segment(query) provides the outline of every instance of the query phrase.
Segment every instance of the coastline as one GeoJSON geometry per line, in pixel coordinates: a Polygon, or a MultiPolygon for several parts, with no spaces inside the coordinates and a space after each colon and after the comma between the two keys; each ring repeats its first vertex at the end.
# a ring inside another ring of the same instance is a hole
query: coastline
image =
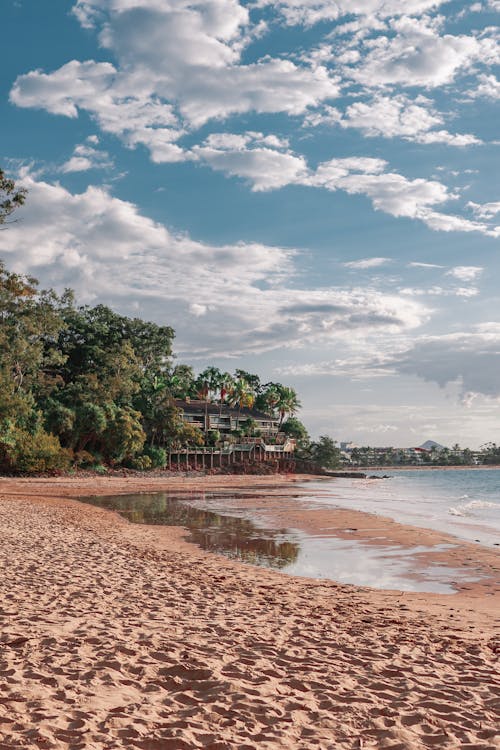
{"type": "MultiPolygon", "coordinates": [[[[454,564],[465,562],[482,570],[482,581],[448,595],[385,591],[289,576],[243,564],[204,551],[187,542],[181,528],[132,525],[114,513],[73,501],[77,496],[169,490],[262,488],[265,494],[288,498],[288,518],[299,483],[323,477],[253,476],[0,479],[0,554],[3,582],[0,598],[3,697],[0,703],[0,747],[17,747],[182,749],[187,748],[334,748],[385,747],[419,749],[468,747],[497,748],[494,706],[496,615],[500,597],[498,552],[460,542],[454,552],[454,564]]],[[[399,544],[439,544],[447,535],[407,526],[376,516],[377,529],[399,544]]],[[[355,526],[366,543],[373,543],[373,516],[356,511],[328,510],[340,529],[355,526]]],[[[319,513],[306,522],[322,525],[326,518],[319,513]]]]}
{"type": "Polygon", "coordinates": [[[425,471],[442,470],[471,470],[475,471],[500,469],[500,464],[493,464],[491,465],[483,464],[481,465],[400,465],[380,465],[364,467],[356,467],[357,470],[369,471],[373,470],[380,471],[384,470],[401,471],[410,471],[414,470],[418,471],[427,470],[425,471]]]}

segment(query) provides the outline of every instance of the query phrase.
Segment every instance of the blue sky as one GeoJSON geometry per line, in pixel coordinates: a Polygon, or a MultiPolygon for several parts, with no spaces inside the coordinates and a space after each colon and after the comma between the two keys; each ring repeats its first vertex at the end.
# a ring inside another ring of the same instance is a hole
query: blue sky
{"type": "Polygon", "coordinates": [[[314,436],[322,433],[371,445],[414,445],[428,439],[474,446],[498,438],[500,383],[498,122],[499,0],[465,3],[431,0],[320,0],[269,2],[162,0],[8,0],[3,10],[3,72],[1,84],[2,166],[29,189],[29,199],[17,222],[0,235],[0,253],[11,269],[36,274],[44,285],[74,288],[83,303],[103,302],[127,314],[145,317],[175,327],[178,358],[200,369],[209,362],[230,370],[240,366],[297,387],[304,405],[300,415],[314,436]]]}

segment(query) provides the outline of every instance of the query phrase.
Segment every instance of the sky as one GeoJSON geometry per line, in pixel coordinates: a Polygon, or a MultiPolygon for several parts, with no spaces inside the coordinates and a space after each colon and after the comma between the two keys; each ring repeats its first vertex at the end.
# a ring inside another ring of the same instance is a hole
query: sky
{"type": "Polygon", "coordinates": [[[74,288],[81,304],[105,303],[121,313],[173,326],[177,358],[199,370],[212,363],[229,372],[239,367],[297,388],[303,406],[299,415],[313,437],[323,434],[364,445],[416,446],[428,439],[475,448],[488,441],[500,442],[500,327],[499,36],[500,0],[446,2],[439,0],[257,0],[247,3],[235,0],[4,0],[2,11],[1,144],[0,166],[29,190],[26,205],[0,237],[0,255],[11,270],[37,275],[43,287],[74,288]]]}

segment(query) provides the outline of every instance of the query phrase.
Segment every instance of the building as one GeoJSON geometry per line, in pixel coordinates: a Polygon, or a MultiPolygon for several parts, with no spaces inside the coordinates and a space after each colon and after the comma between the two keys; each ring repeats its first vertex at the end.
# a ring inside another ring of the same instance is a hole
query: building
{"type": "Polygon", "coordinates": [[[279,419],[255,409],[232,407],[226,404],[212,404],[199,399],[175,400],[175,405],[180,411],[184,422],[199,428],[202,432],[211,430],[219,432],[221,437],[214,446],[185,446],[181,448],[174,448],[169,451],[168,464],[169,469],[210,468],[228,466],[235,463],[272,462],[286,470],[294,469],[296,441],[279,431],[279,419]],[[234,431],[243,430],[248,426],[248,420],[252,420],[252,434],[238,437],[234,436],[234,431]]]}
{"type": "Polygon", "coordinates": [[[176,400],[175,405],[181,412],[184,421],[197,427],[203,431],[214,430],[219,431],[222,437],[234,431],[245,429],[248,419],[252,420],[253,431],[262,437],[276,439],[279,432],[279,419],[258,410],[245,407],[240,409],[224,404],[213,404],[201,400],[191,399],[189,400],[176,400]]]}

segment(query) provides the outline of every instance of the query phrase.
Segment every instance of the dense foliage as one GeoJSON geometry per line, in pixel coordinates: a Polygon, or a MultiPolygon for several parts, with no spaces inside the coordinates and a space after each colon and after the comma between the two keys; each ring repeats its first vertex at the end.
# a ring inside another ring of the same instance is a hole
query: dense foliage
{"type": "MultiPolygon", "coordinates": [[[[165,466],[168,450],[191,445],[217,445],[221,438],[220,432],[211,429],[208,416],[203,430],[184,421],[174,400],[193,398],[205,401],[207,415],[209,403],[227,404],[237,411],[235,440],[243,435],[257,436],[256,422],[247,414],[240,420],[243,409],[253,407],[274,417],[281,430],[296,438],[301,452],[313,454],[314,450],[304,427],[293,416],[301,405],[294,390],[280,383],[261,383],[260,376],[238,369],[232,374],[210,366],[196,376],[191,366],[173,363],[172,347],[174,332],[170,327],[120,315],[104,305],[78,306],[70,289],[59,295],[53,290],[40,290],[36,279],[10,272],[0,260],[0,471],[28,473],[65,470],[73,466],[102,468],[103,464],[128,466],[143,469],[165,466]]],[[[0,225],[7,225],[13,212],[25,202],[26,192],[0,170],[0,225]]]]}
{"type": "MultiPolygon", "coordinates": [[[[240,412],[245,407],[257,406],[277,419],[280,425],[300,406],[294,390],[279,383],[261,384],[258,376],[238,369],[233,375],[210,366],[196,376],[190,366],[173,363],[172,346],[174,331],[169,327],[122,316],[105,306],[77,306],[70,290],[59,296],[53,291],[39,290],[36,279],[10,272],[0,261],[0,471],[25,473],[64,470],[72,466],[122,465],[140,469],[165,466],[168,449],[190,445],[216,444],[220,437],[215,431],[201,430],[183,421],[174,399],[195,398],[230,405],[240,412]]],[[[238,432],[255,433],[253,420],[245,418],[238,432]]]]}

